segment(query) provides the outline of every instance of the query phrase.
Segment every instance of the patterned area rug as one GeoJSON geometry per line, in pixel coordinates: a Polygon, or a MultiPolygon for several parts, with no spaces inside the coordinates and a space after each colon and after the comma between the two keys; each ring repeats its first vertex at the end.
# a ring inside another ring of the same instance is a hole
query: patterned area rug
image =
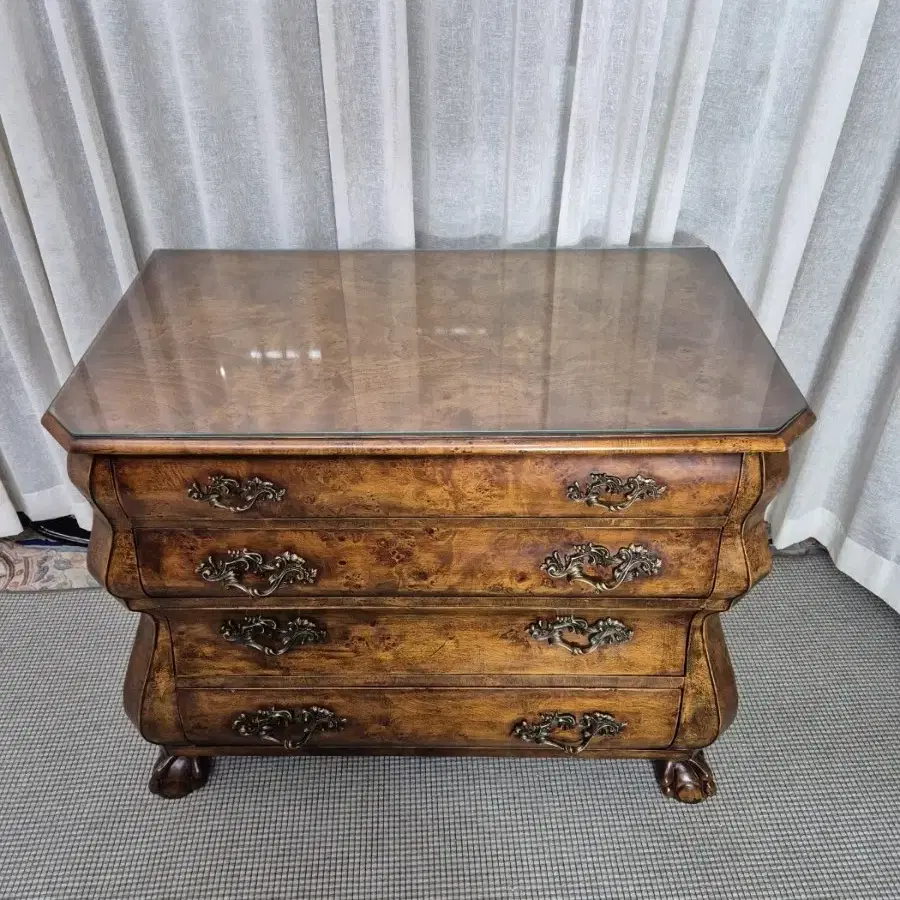
{"type": "Polygon", "coordinates": [[[0,539],[0,591],[70,590],[98,586],[97,582],[88,572],[86,566],[86,548],[73,545],[62,545],[48,540],[33,532],[26,532],[16,537],[0,539]]]}

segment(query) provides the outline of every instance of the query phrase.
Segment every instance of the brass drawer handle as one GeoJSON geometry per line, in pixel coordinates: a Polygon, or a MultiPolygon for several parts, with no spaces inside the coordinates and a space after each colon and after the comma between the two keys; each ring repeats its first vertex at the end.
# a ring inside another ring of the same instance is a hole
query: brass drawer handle
{"type": "Polygon", "coordinates": [[[316,568],[308,565],[305,559],[290,551],[286,551],[274,557],[270,562],[266,562],[260,552],[241,550],[226,550],[224,559],[217,559],[212,555],[197,567],[196,572],[204,580],[211,583],[221,582],[226,588],[234,588],[254,597],[265,597],[271,595],[283,584],[315,584],[318,572],[316,568]],[[246,575],[265,577],[267,586],[263,588],[248,587],[240,581],[246,575]]]}
{"type": "Polygon", "coordinates": [[[581,502],[590,507],[600,507],[609,511],[620,511],[628,508],[639,500],[657,500],[666,492],[667,486],[657,483],[654,479],[637,474],[623,480],[615,476],[600,472],[591,473],[583,491],[577,480],[566,487],[566,498],[576,502],[581,502]],[[602,499],[606,495],[624,495],[620,503],[602,499]]]}
{"type": "Polygon", "coordinates": [[[278,502],[282,500],[286,492],[286,488],[279,487],[273,483],[256,476],[248,478],[242,483],[237,479],[223,475],[211,475],[208,480],[208,485],[204,488],[196,482],[192,483],[187,492],[188,498],[200,502],[206,502],[213,507],[237,513],[248,511],[258,501],[264,500],[278,502]]]}
{"type": "Polygon", "coordinates": [[[592,625],[587,620],[573,616],[563,616],[547,621],[539,619],[529,625],[526,630],[527,634],[537,641],[546,641],[551,646],[564,648],[574,655],[585,655],[595,652],[602,646],[626,643],[633,638],[633,630],[620,621],[612,618],[597,619],[592,625]],[[562,636],[567,631],[587,638],[587,644],[582,644],[567,640],[562,636]]]}
{"type": "Polygon", "coordinates": [[[595,737],[614,736],[620,734],[627,724],[619,721],[609,714],[599,712],[587,713],[578,718],[573,713],[542,713],[538,721],[533,723],[523,720],[513,728],[512,735],[523,741],[556,748],[568,754],[577,754],[583,751],[595,737]],[[581,738],[577,741],[566,741],[552,737],[555,730],[573,730],[577,728],[581,731],[581,738]]]}
{"type": "Polygon", "coordinates": [[[220,634],[226,641],[256,650],[267,656],[280,656],[295,648],[312,644],[326,643],[328,639],[326,630],[310,620],[300,617],[290,619],[283,627],[276,619],[263,616],[247,616],[239,620],[230,619],[225,621],[220,628],[220,634]]]}
{"type": "Polygon", "coordinates": [[[610,591],[633,579],[657,575],[662,567],[662,559],[655,553],[635,543],[621,548],[613,555],[606,546],[591,543],[575,544],[570,554],[561,554],[559,550],[546,557],[540,568],[552,578],[564,578],[568,581],[578,581],[588,585],[598,592],[610,591]],[[605,580],[585,574],[584,568],[587,564],[611,569],[611,579],[605,580]]]}
{"type": "Polygon", "coordinates": [[[344,718],[340,717],[332,710],[317,706],[305,707],[298,710],[280,709],[273,706],[267,709],[261,709],[253,713],[241,713],[235,717],[232,723],[232,730],[242,737],[257,737],[263,741],[278,744],[288,750],[296,750],[302,748],[316,732],[341,731],[348,721],[344,718]]]}

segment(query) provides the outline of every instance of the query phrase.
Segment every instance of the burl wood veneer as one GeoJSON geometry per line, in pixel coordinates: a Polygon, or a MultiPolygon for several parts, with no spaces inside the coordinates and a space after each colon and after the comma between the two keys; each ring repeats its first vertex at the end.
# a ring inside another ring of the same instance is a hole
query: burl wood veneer
{"type": "Polygon", "coordinates": [[[733,721],[738,697],[719,616],[771,567],[763,512],[787,474],[787,448],[814,417],[714,254],[706,249],[541,252],[155,252],[43,418],[45,425],[69,452],[71,478],[96,509],[88,564],[96,577],[141,617],[125,685],[125,709],[144,738],[162,747],[149,787],[164,797],[182,797],[204,784],[214,755],[338,753],[636,756],[653,759],[663,794],[691,803],[715,793],[714,777],[702,752],[733,721]]]}

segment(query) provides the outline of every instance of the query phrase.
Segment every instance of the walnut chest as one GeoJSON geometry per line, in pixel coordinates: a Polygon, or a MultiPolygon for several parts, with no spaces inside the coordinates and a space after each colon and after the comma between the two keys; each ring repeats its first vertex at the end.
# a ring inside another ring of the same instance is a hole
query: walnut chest
{"type": "Polygon", "coordinates": [[[718,616],[770,569],[763,512],[787,473],[787,447],[814,418],[715,254],[705,249],[541,252],[155,252],[44,416],[44,424],[68,451],[71,478],[96,510],[88,563],[95,576],[141,618],[124,688],[126,711],[144,738],[162,747],[149,787],[165,797],[181,797],[204,784],[212,757],[223,754],[383,753],[632,756],[652,758],[663,794],[689,803],[712,795],[716,784],[702,752],[733,720],[738,696],[718,616]]]}

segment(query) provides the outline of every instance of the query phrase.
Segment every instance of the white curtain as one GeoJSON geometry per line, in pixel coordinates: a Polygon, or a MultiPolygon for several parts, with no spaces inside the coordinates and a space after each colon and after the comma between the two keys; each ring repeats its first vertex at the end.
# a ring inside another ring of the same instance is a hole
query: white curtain
{"type": "Polygon", "coordinates": [[[4,403],[0,425],[0,533],[16,531],[15,506],[37,518],[74,512],[85,525],[90,512],[67,485],[63,456],[39,427],[38,417],[149,251],[156,247],[492,247],[707,243],[719,252],[820,419],[796,449],[790,483],[770,512],[780,546],[813,535],[826,544],[840,567],[900,610],[900,212],[898,198],[900,0],[294,0],[5,0],[0,3],[0,366],[4,403]]]}

